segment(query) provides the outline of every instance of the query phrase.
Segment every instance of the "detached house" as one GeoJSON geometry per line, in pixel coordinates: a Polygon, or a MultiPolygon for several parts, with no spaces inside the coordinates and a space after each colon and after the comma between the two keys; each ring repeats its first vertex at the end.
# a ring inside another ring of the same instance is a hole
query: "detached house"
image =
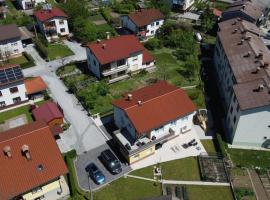
{"type": "Polygon", "coordinates": [[[87,62],[89,70],[99,78],[107,78],[110,83],[116,82],[129,77],[128,73],[131,72],[132,73],[137,72],[141,70],[149,70],[154,68],[154,59],[151,55],[138,40],[135,36],[131,35],[126,35],[124,36],[118,36],[110,39],[94,42],[86,46],[87,56],[87,62]]]}
{"type": "Polygon", "coordinates": [[[259,24],[263,18],[263,13],[264,9],[257,4],[251,0],[240,0],[233,2],[228,8],[228,9],[222,12],[222,21],[239,17],[240,18],[248,21],[252,23],[256,23],[259,24]]]}
{"type": "Polygon", "coordinates": [[[34,7],[41,3],[46,3],[46,0],[17,0],[18,3],[23,10],[33,9],[34,7]]]}
{"type": "Polygon", "coordinates": [[[38,26],[40,31],[48,41],[51,41],[59,39],[61,37],[66,37],[69,35],[69,31],[67,18],[68,18],[66,14],[61,9],[56,7],[52,8],[48,7],[50,6],[45,6],[44,8],[40,10],[35,12],[34,15],[37,21],[38,26]]]}
{"type": "Polygon", "coordinates": [[[161,81],[157,83],[134,91],[124,96],[123,98],[113,101],[114,113],[114,121],[119,130],[114,132],[114,139],[119,145],[121,152],[130,164],[135,162],[148,156],[155,153],[156,147],[161,145],[168,140],[178,136],[180,134],[184,134],[191,130],[193,117],[196,111],[196,107],[189,98],[185,91],[173,85],[171,85],[165,81],[161,81]]]}
{"type": "Polygon", "coordinates": [[[122,22],[122,26],[130,30],[135,34],[142,39],[146,39],[145,38],[154,36],[159,28],[163,25],[164,21],[164,15],[157,9],[141,9],[141,10],[133,12],[121,18],[122,22]]]}
{"type": "Polygon", "coordinates": [[[10,24],[8,25],[0,25],[0,62],[1,60],[5,60],[7,59],[21,56],[24,51],[21,40],[21,34],[16,24],[10,24]]]}
{"type": "Polygon", "coordinates": [[[16,199],[25,200],[42,200],[40,199],[48,200],[67,199],[69,196],[69,189],[64,177],[68,172],[67,168],[57,145],[48,126],[43,122],[36,122],[25,125],[0,133],[0,152],[1,150],[0,159],[1,164],[0,169],[0,200],[7,200],[16,199]]]}

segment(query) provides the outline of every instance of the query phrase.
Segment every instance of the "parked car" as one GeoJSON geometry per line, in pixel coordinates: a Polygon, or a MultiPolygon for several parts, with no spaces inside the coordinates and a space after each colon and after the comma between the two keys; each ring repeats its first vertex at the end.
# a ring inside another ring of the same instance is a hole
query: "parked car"
{"type": "Polygon", "coordinates": [[[101,160],[105,167],[113,174],[118,174],[122,172],[122,169],[120,161],[116,158],[116,156],[110,151],[112,150],[106,149],[105,151],[101,152],[101,160]]]}
{"type": "Polygon", "coordinates": [[[90,163],[86,168],[86,169],[89,174],[89,175],[95,183],[100,185],[104,183],[105,181],[105,177],[101,171],[94,163],[90,163]]]}

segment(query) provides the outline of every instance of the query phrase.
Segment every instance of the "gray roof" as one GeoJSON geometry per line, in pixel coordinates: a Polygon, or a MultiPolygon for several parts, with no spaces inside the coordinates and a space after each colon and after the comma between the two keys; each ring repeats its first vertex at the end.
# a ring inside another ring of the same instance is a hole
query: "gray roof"
{"type": "Polygon", "coordinates": [[[236,82],[233,88],[239,104],[241,109],[242,110],[254,108],[263,106],[270,105],[270,96],[268,93],[268,88],[270,81],[270,52],[263,42],[260,36],[260,32],[258,28],[253,24],[249,22],[242,20],[236,19],[232,19],[219,23],[219,27],[218,38],[223,48],[227,58],[229,62],[230,67],[233,74],[236,82]],[[261,85],[265,85],[264,89],[259,92],[256,89],[261,85]]]}
{"type": "Polygon", "coordinates": [[[10,25],[1,25],[0,28],[0,41],[2,41],[15,38],[21,37],[21,34],[17,26],[18,25],[12,24],[8,24],[10,25]]]}

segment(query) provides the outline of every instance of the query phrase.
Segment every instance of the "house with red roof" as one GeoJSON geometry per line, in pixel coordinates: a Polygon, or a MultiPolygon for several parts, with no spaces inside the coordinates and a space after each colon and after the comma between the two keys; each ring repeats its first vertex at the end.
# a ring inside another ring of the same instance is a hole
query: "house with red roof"
{"type": "Polygon", "coordinates": [[[161,81],[154,84],[134,91],[123,96],[123,98],[113,101],[114,113],[114,124],[120,129],[115,132],[114,137],[115,141],[119,144],[120,150],[130,164],[155,153],[156,147],[161,145],[166,141],[174,138],[182,134],[188,133],[191,130],[193,118],[196,112],[196,107],[186,93],[186,92],[179,88],[164,81],[161,81]]]}
{"type": "Polygon", "coordinates": [[[149,37],[153,37],[156,33],[159,28],[163,25],[164,21],[164,15],[157,9],[143,9],[136,11],[129,14],[121,17],[122,25],[124,27],[130,30],[135,34],[141,39],[145,39],[149,37]]]}
{"type": "Polygon", "coordinates": [[[129,77],[128,72],[133,73],[138,72],[142,70],[151,70],[155,68],[153,56],[147,51],[134,35],[123,35],[103,40],[99,40],[90,44],[86,45],[87,57],[87,62],[89,70],[97,77],[100,79],[103,78],[107,78],[110,84],[111,83],[122,80],[129,77]]]}
{"type": "Polygon", "coordinates": [[[33,116],[36,121],[43,121],[50,127],[53,134],[53,135],[57,135],[62,132],[62,126],[64,123],[64,116],[62,112],[62,109],[55,103],[51,101],[48,101],[46,102],[40,106],[32,110],[32,112],[33,116]]]}
{"type": "Polygon", "coordinates": [[[39,4],[44,3],[46,3],[46,0],[33,0],[35,1],[31,0],[17,0],[17,2],[23,10],[27,10],[32,9],[39,4]]]}
{"type": "Polygon", "coordinates": [[[26,89],[26,95],[27,95],[29,99],[34,100],[45,97],[44,96],[44,94],[48,87],[46,83],[44,81],[39,75],[38,77],[34,77],[28,78],[24,80],[24,84],[26,89]]]}
{"type": "Polygon", "coordinates": [[[43,9],[34,12],[34,15],[37,21],[37,25],[38,25],[40,31],[48,41],[51,41],[59,39],[61,37],[66,37],[69,35],[68,18],[67,14],[59,8],[56,7],[52,8],[49,6],[44,6],[43,9]]]}
{"type": "Polygon", "coordinates": [[[68,172],[68,170],[63,159],[60,151],[53,137],[49,127],[45,122],[40,122],[35,122],[12,129],[0,133],[0,151],[2,151],[0,155],[0,164],[1,162],[0,171],[0,200],[21,199],[25,200],[44,199],[50,200],[65,199],[69,198],[69,189],[64,177],[68,172]]]}

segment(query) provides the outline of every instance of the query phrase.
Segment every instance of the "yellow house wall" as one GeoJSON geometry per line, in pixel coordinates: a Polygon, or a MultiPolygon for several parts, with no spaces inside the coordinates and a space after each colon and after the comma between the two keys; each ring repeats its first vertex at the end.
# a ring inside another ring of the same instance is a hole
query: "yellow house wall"
{"type": "Polygon", "coordinates": [[[32,200],[45,194],[49,192],[57,189],[60,188],[60,185],[58,180],[48,184],[41,187],[42,190],[40,190],[37,192],[33,194],[32,192],[26,193],[28,194],[23,195],[23,199],[26,200],[32,200]]]}
{"type": "Polygon", "coordinates": [[[137,154],[130,157],[129,158],[129,164],[131,164],[148,156],[154,153],[155,153],[155,145],[154,145],[150,147],[149,148],[144,150],[145,151],[140,152],[137,154]]]}

